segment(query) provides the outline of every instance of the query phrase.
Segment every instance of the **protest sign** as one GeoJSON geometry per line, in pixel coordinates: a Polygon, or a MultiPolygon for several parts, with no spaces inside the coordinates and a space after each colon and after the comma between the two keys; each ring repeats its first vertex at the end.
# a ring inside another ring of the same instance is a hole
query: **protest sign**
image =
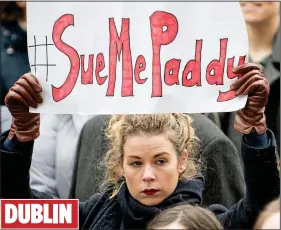
{"type": "Polygon", "coordinates": [[[248,40],[246,28],[238,2],[81,2],[27,2],[28,53],[32,72],[37,76],[43,88],[44,103],[36,109],[30,109],[33,112],[98,114],[183,112],[192,113],[233,111],[242,108],[246,101],[246,96],[238,97],[230,90],[230,85],[237,77],[232,71],[232,67],[245,62],[248,46],[248,40]]]}

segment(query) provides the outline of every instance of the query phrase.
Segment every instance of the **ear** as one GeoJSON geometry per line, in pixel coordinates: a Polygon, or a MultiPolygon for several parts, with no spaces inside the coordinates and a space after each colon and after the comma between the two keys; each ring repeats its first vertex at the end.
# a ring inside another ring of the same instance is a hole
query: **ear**
{"type": "Polygon", "coordinates": [[[188,153],[186,149],[184,149],[184,150],[179,158],[179,163],[178,170],[180,174],[184,172],[187,166],[188,157],[188,153]]]}

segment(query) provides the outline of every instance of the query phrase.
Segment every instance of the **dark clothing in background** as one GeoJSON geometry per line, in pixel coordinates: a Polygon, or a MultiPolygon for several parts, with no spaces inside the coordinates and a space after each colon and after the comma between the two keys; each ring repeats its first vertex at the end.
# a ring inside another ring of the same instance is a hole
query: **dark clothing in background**
{"type": "MultiPolygon", "coordinates": [[[[201,204],[203,188],[203,182],[200,177],[192,180],[186,180],[179,182],[174,192],[160,204],[156,206],[145,206],[133,199],[128,190],[126,184],[122,185],[120,190],[115,198],[109,199],[112,189],[108,189],[104,194],[94,194],[87,202],[80,202],[79,207],[79,228],[82,229],[144,229],[151,219],[162,210],[180,204],[189,203],[194,205],[201,204]]],[[[225,229],[251,229],[255,222],[256,218],[265,205],[280,195],[280,181],[275,152],[276,150],[276,144],[274,136],[270,130],[267,131],[268,141],[267,145],[260,148],[249,146],[247,137],[243,135],[242,142],[242,158],[245,165],[245,181],[247,187],[245,197],[229,210],[222,206],[215,204],[208,208],[215,213],[225,229]]],[[[48,199],[52,198],[50,195],[30,189],[29,182],[29,172],[32,156],[32,151],[34,140],[17,146],[17,152],[10,152],[5,149],[4,142],[7,138],[8,132],[4,132],[1,136],[1,174],[2,178],[1,191],[1,198],[5,199],[48,199]]]]}
{"type": "MultiPolygon", "coordinates": [[[[268,128],[272,130],[276,138],[277,142],[277,148],[280,155],[280,54],[281,50],[280,43],[281,42],[280,35],[280,30],[275,38],[274,46],[272,55],[266,58],[260,63],[264,68],[264,72],[268,79],[270,84],[270,92],[268,100],[268,104],[266,105],[265,112],[267,123],[268,128]]],[[[231,113],[225,113],[221,114],[222,119],[221,121],[222,129],[227,136],[231,139],[238,150],[239,154],[241,151],[240,141],[242,135],[233,128],[233,124],[235,119],[236,111],[231,113]]]]}
{"type": "Polygon", "coordinates": [[[12,22],[6,23],[2,22],[0,27],[1,41],[0,45],[1,51],[0,63],[1,93],[1,105],[4,105],[4,99],[8,91],[19,78],[24,74],[30,71],[28,56],[27,41],[27,36],[26,32],[19,26],[17,22],[12,22]]]}
{"type": "MultiPolygon", "coordinates": [[[[239,158],[238,153],[233,144],[213,122],[204,115],[198,114],[192,114],[193,124],[196,135],[201,141],[202,154],[207,164],[207,169],[204,175],[206,183],[203,195],[203,204],[206,205],[217,203],[230,207],[243,197],[245,188],[245,183],[243,177],[242,163],[239,158]]],[[[87,200],[92,194],[98,192],[98,188],[103,178],[102,170],[100,170],[98,164],[103,158],[108,149],[108,143],[104,133],[109,121],[110,116],[96,116],[85,123],[78,141],[76,157],[77,156],[76,164],[73,175],[74,175],[70,197],[79,199],[83,201],[87,200]]]]}
{"type": "Polygon", "coordinates": [[[280,77],[272,83],[270,87],[271,92],[270,92],[268,100],[268,103],[265,112],[267,119],[267,123],[268,127],[272,130],[276,137],[277,144],[278,148],[279,156],[280,154],[280,77]]]}
{"type": "Polygon", "coordinates": [[[7,6],[8,6],[10,2],[8,1],[1,1],[0,4],[0,12],[1,14],[3,10],[4,11],[7,6]]]}

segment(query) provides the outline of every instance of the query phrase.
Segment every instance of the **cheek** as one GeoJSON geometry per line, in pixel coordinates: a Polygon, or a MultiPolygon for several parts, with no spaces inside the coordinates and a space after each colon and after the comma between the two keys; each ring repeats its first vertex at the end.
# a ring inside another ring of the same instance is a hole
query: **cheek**
{"type": "Polygon", "coordinates": [[[177,180],[179,177],[179,168],[177,164],[171,164],[164,167],[159,167],[158,172],[158,178],[165,182],[165,185],[167,180],[174,182],[174,181],[177,182],[177,180]]]}
{"type": "Polygon", "coordinates": [[[125,178],[126,184],[131,195],[136,199],[139,192],[142,179],[142,173],[138,170],[129,167],[125,167],[123,171],[124,172],[123,175],[125,178]]]}
{"type": "Polygon", "coordinates": [[[126,164],[124,165],[123,166],[122,172],[123,176],[125,176],[126,178],[130,178],[134,176],[136,171],[134,168],[126,164]]]}
{"type": "Polygon", "coordinates": [[[130,191],[132,188],[135,188],[137,183],[136,184],[137,179],[134,177],[126,176],[125,181],[126,179],[126,183],[130,191]]]}
{"type": "Polygon", "coordinates": [[[178,159],[175,159],[171,165],[170,164],[169,169],[173,170],[174,175],[175,174],[178,174],[179,172],[180,167],[180,163],[178,159]]]}
{"type": "Polygon", "coordinates": [[[129,184],[133,182],[134,180],[133,181],[134,175],[135,174],[130,171],[133,171],[125,167],[123,170],[123,175],[125,178],[127,183],[129,184]]]}
{"type": "Polygon", "coordinates": [[[271,6],[273,14],[280,14],[280,2],[271,2],[272,6],[271,6]]]}
{"type": "Polygon", "coordinates": [[[279,5],[278,7],[275,3],[277,2],[269,2],[260,13],[260,17],[267,18],[272,16],[279,12],[279,5]]]}

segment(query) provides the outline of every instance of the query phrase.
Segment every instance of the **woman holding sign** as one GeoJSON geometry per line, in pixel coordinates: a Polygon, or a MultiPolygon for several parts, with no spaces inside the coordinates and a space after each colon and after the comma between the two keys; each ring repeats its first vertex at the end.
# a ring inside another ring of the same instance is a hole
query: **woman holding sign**
{"type": "MultiPolygon", "coordinates": [[[[79,229],[128,229],[145,228],[151,219],[162,210],[180,204],[200,205],[202,200],[202,194],[204,183],[200,173],[200,161],[197,155],[196,147],[197,141],[189,115],[171,113],[169,114],[132,115],[117,115],[112,117],[108,127],[107,134],[110,141],[110,148],[105,158],[106,174],[106,190],[101,194],[95,194],[86,202],[81,203],[79,209],[79,229]]],[[[245,179],[247,188],[245,197],[229,210],[216,204],[209,207],[215,214],[225,228],[249,229],[253,227],[255,219],[264,206],[280,194],[280,183],[276,153],[276,143],[273,133],[267,129],[264,111],[269,92],[269,85],[259,66],[254,64],[245,64],[235,68],[234,72],[243,76],[231,86],[237,95],[248,94],[248,100],[245,107],[237,112],[234,127],[240,132],[244,134],[241,142],[245,167],[245,179]]],[[[40,114],[30,114],[28,110],[29,106],[37,107],[42,101],[40,94],[42,90],[37,80],[33,75],[27,74],[20,79],[10,90],[5,101],[14,118],[10,131],[2,134],[1,138],[2,176],[2,198],[51,198],[50,195],[30,189],[28,175],[31,161],[33,141],[39,136],[40,114]]]]}

